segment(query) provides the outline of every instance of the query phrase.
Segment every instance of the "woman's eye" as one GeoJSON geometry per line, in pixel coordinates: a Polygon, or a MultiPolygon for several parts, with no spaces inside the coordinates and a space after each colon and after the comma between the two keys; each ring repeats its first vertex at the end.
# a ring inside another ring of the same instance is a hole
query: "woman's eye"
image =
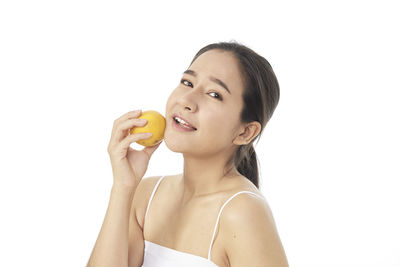
{"type": "MultiPolygon", "coordinates": [[[[193,86],[192,83],[187,80],[183,79],[181,79],[181,83],[187,86],[190,86],[191,85],[191,88],[193,86]],[[188,85],[189,83],[190,85],[188,85]]],[[[216,98],[222,101],[222,97],[217,93],[216,92],[212,92],[209,94],[214,94],[218,97],[213,97],[216,98]]]]}
{"type": "Polygon", "coordinates": [[[192,83],[187,80],[183,79],[182,78],[181,83],[185,84],[183,85],[187,85],[188,82],[189,83],[191,84],[192,83]],[[185,83],[186,81],[187,83],[185,83]]]}
{"type": "Polygon", "coordinates": [[[222,98],[218,93],[212,92],[210,93],[213,94],[217,95],[217,97],[215,98],[222,100],[222,98]]]}

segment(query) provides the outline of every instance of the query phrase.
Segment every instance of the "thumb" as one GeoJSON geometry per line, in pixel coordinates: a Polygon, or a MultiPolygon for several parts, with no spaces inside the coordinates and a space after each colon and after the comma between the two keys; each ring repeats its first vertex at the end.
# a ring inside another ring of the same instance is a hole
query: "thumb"
{"type": "Polygon", "coordinates": [[[149,157],[151,157],[151,156],[157,148],[161,145],[162,141],[156,145],[149,147],[145,147],[143,150],[144,152],[148,154],[149,157]]]}

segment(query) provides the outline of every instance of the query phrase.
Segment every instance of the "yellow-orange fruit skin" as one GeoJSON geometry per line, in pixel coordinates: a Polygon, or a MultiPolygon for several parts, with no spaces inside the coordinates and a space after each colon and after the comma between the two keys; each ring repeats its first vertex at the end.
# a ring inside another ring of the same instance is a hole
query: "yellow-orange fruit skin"
{"type": "Polygon", "coordinates": [[[163,115],[156,111],[152,110],[143,111],[141,115],[137,119],[146,119],[147,123],[143,126],[136,126],[130,129],[130,134],[142,133],[151,132],[152,136],[147,139],[142,139],[135,142],[146,147],[156,145],[161,142],[164,137],[164,133],[166,125],[166,121],[163,115]]]}

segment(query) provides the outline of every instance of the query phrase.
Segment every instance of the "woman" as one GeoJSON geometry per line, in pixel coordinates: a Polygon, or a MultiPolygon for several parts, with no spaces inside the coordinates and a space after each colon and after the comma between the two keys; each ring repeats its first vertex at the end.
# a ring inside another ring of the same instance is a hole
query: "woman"
{"type": "Polygon", "coordinates": [[[259,178],[256,154],[253,147],[254,139],[260,136],[266,124],[271,117],[279,101],[279,84],[268,61],[247,47],[235,42],[221,42],[206,46],[197,53],[167,102],[165,114],[167,124],[164,135],[165,144],[172,151],[182,153],[184,160],[183,174],[144,178],[150,157],[160,144],[138,151],[128,147],[132,143],[150,136],[144,133],[129,135],[129,129],[135,126],[143,126],[146,122],[139,122],[140,111],[129,112],[115,121],[108,149],[113,169],[114,180],[108,209],[99,235],[87,266],[127,266],[131,267],[184,266],[217,266],[221,267],[266,266],[289,266],[269,206],[259,190],[259,178]]]}

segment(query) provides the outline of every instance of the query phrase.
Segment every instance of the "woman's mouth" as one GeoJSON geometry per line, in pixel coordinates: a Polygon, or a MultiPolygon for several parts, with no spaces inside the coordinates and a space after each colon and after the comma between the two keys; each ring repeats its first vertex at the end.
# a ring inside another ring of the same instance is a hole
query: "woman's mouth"
{"type": "Polygon", "coordinates": [[[187,132],[190,131],[196,131],[197,129],[193,127],[186,124],[182,119],[175,117],[173,117],[172,120],[173,127],[178,130],[187,132]]]}

